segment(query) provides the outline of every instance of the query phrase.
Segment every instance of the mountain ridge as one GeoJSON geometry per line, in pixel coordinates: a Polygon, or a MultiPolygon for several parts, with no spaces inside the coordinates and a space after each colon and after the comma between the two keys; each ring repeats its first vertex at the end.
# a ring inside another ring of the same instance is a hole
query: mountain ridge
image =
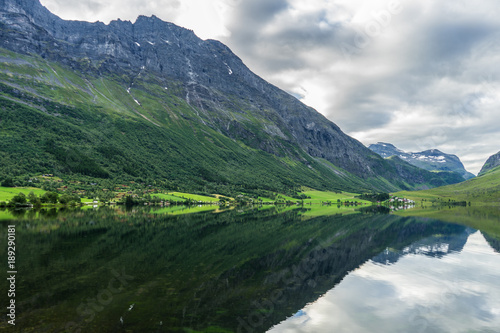
{"type": "MultiPolygon", "coordinates": [[[[0,4],[0,47],[30,57],[22,64],[4,54],[4,97],[40,108],[45,108],[37,99],[57,100],[59,104],[77,108],[104,108],[100,114],[115,119],[119,116],[129,119],[145,121],[156,127],[173,131],[179,123],[197,133],[216,131],[205,138],[200,137],[196,144],[210,146],[214,154],[218,154],[215,142],[223,139],[219,134],[237,143],[247,152],[253,150],[268,153],[261,157],[269,163],[282,158],[299,180],[299,172],[310,177],[331,179],[326,183],[347,184],[362,189],[383,190],[429,186],[427,181],[436,175],[427,174],[417,180],[408,172],[401,173],[402,163],[397,167],[373,153],[359,142],[343,133],[338,126],[292,96],[267,82],[249,70],[228,47],[214,40],[201,40],[191,31],[153,17],[139,16],[135,23],[118,20],[106,24],[63,20],[51,13],[36,0],[2,0],[0,4]],[[41,73],[36,66],[44,66],[48,69],[41,73]],[[64,66],[55,71],[55,63],[64,66]],[[32,85],[34,79],[40,84],[32,85]]],[[[103,154],[98,164],[105,170],[108,158],[103,154]]],[[[70,148],[62,136],[57,144],[70,148]]],[[[97,156],[90,146],[86,157],[97,156]]],[[[62,173],[69,167],[56,165],[62,173]]],[[[186,143],[179,139],[178,145],[183,147],[186,143]]],[[[193,163],[200,163],[193,154],[193,163]]],[[[272,172],[279,178],[279,169],[272,172]]],[[[235,178],[228,170],[228,179],[235,178]]]]}
{"type": "Polygon", "coordinates": [[[450,171],[459,173],[465,180],[470,179],[476,176],[467,171],[457,155],[445,153],[437,149],[430,149],[420,152],[406,152],[396,147],[392,144],[384,142],[379,142],[376,144],[372,144],[367,147],[384,158],[387,158],[393,156],[397,156],[411,164],[429,171],[450,171]]]}

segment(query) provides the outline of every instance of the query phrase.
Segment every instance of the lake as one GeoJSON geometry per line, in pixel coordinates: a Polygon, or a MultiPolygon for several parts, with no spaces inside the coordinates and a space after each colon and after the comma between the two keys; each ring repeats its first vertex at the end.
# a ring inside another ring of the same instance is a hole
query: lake
{"type": "MultiPolygon", "coordinates": [[[[105,207],[84,209],[0,212],[9,218],[0,222],[1,256],[6,268],[8,225],[16,224],[16,326],[9,325],[3,315],[0,327],[16,332],[346,332],[500,332],[500,217],[499,208],[447,207],[390,213],[383,209],[348,210],[335,207],[253,207],[222,210],[215,206],[161,208],[137,207],[126,209],[105,207]]],[[[10,289],[5,277],[1,286],[2,291],[10,289]]]]}

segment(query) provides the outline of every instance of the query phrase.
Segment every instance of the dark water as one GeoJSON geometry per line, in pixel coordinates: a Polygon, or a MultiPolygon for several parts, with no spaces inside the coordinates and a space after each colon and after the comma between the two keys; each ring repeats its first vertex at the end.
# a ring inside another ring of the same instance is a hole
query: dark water
{"type": "MultiPolygon", "coordinates": [[[[8,325],[3,315],[0,327],[13,332],[264,332],[432,332],[500,332],[500,222],[495,210],[489,211],[459,209],[439,212],[438,218],[420,218],[362,212],[318,217],[301,208],[213,211],[182,215],[164,215],[147,207],[130,211],[101,208],[97,210],[76,210],[18,213],[18,221],[0,223],[1,251],[2,262],[6,262],[7,224],[16,223],[16,327],[8,325]]],[[[9,288],[3,278],[2,293],[9,288]]]]}

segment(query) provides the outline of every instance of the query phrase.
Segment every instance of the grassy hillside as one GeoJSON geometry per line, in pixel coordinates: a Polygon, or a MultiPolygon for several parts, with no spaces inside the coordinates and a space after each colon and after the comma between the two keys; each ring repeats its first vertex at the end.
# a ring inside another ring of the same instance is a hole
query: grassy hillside
{"type": "Polygon", "coordinates": [[[412,192],[405,191],[396,193],[396,195],[413,199],[418,202],[424,199],[428,201],[438,200],[442,200],[446,201],[450,200],[461,201],[466,201],[476,203],[500,204],[500,167],[498,167],[485,173],[480,176],[462,183],[440,187],[428,190],[412,192]]]}
{"type": "Polygon", "coordinates": [[[133,181],[139,183],[161,182],[163,188],[188,192],[218,193],[231,195],[239,192],[261,190],[290,194],[295,194],[302,185],[320,190],[363,192],[432,187],[459,181],[452,175],[440,175],[416,168],[402,161],[383,161],[375,154],[367,157],[384,173],[377,176],[357,176],[319,157],[314,158],[287,137],[292,137],[291,133],[282,134],[273,122],[278,120],[264,117],[265,110],[254,111],[252,104],[238,96],[211,96],[210,100],[220,101],[220,106],[204,106],[203,98],[189,90],[183,82],[143,70],[136,76],[82,72],[36,56],[23,55],[0,49],[0,181],[11,176],[20,185],[25,185],[28,179],[36,175],[48,173],[64,179],[99,184],[108,179],[113,184],[133,181]],[[232,119],[222,132],[219,122],[228,117],[232,119]]]}
{"type": "MultiPolygon", "coordinates": [[[[319,189],[369,190],[380,181],[364,180],[338,168],[334,169],[322,161],[314,159],[300,149],[281,139],[276,139],[283,154],[272,154],[252,146],[251,140],[239,141],[231,139],[205,124],[200,115],[204,110],[190,106],[184,98],[185,90],[181,83],[176,81],[162,82],[146,73],[131,86],[120,77],[91,77],[33,56],[23,56],[4,50],[0,50],[0,158],[0,180],[10,176],[18,180],[38,174],[50,173],[63,178],[95,182],[105,179],[144,182],[161,179],[171,188],[181,190],[202,190],[208,193],[226,193],[242,188],[289,192],[301,185],[319,189]]],[[[239,114],[248,122],[259,122],[249,111],[239,114]]],[[[383,184],[388,189],[395,187],[390,184],[383,184]]]]}
{"type": "MultiPolygon", "coordinates": [[[[420,189],[433,188],[441,186],[463,182],[465,180],[458,172],[442,171],[428,171],[413,165],[396,156],[385,159],[398,171],[398,174],[403,175],[405,179],[410,179],[419,184],[415,189],[420,189]]],[[[406,184],[407,188],[411,188],[411,184],[406,184]]]]}
{"type": "Polygon", "coordinates": [[[167,201],[182,202],[188,200],[200,201],[206,203],[212,202],[213,203],[219,202],[219,199],[215,197],[211,197],[207,196],[191,194],[187,193],[174,192],[166,194],[161,193],[152,195],[158,197],[167,201]]]}

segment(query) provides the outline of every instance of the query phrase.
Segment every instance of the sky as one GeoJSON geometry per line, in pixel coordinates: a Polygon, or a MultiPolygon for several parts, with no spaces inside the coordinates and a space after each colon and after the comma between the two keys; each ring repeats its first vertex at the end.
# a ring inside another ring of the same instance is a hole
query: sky
{"type": "Polygon", "coordinates": [[[500,65],[500,7],[497,0],[464,1],[401,0],[102,0],[41,0],[42,4],[57,15],[65,19],[108,22],[118,18],[135,22],[138,15],[155,15],[162,19],[193,30],[201,39],[217,39],[229,46],[251,70],[266,80],[295,96],[324,115],[339,126],[345,132],[367,145],[378,142],[389,142],[408,152],[416,152],[435,148],[460,157],[467,170],[477,174],[488,157],[500,151],[500,65]]]}

